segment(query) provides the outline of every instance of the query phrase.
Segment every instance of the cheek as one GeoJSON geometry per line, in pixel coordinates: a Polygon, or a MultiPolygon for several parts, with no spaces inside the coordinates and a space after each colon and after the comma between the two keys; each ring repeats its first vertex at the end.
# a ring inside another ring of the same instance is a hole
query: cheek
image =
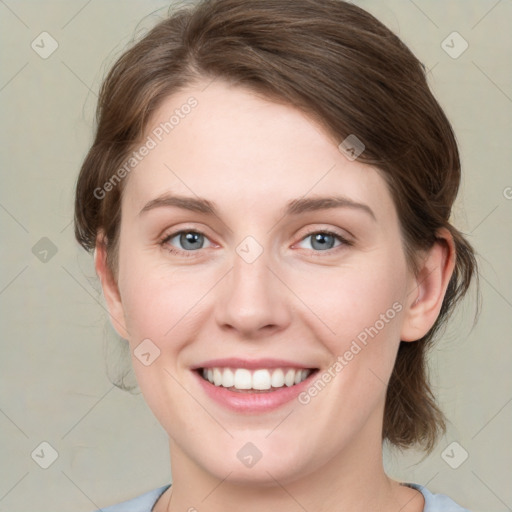
{"type": "Polygon", "coordinates": [[[341,431],[351,425],[348,431],[360,428],[369,414],[382,402],[393,367],[399,345],[407,274],[405,262],[400,260],[400,254],[377,258],[373,262],[338,269],[330,275],[320,276],[311,276],[304,281],[304,288],[298,292],[305,294],[308,288],[316,290],[309,295],[307,303],[321,321],[312,322],[310,328],[315,322],[317,336],[330,353],[328,369],[321,374],[326,386],[321,383],[309,389],[302,397],[302,403],[314,402],[313,408],[317,416],[327,422],[339,422],[338,426],[341,431]],[[315,401],[320,389],[323,398],[315,401]]]}
{"type": "MultiPolygon", "coordinates": [[[[405,267],[394,254],[386,258],[375,258],[336,268],[299,269],[281,272],[290,289],[283,289],[280,299],[296,312],[298,322],[307,321],[333,353],[339,354],[347,342],[358,337],[364,342],[365,332],[377,330],[391,333],[391,327],[398,324],[396,304],[402,300],[406,274],[405,267]]],[[[131,253],[124,258],[124,266],[120,268],[120,287],[127,327],[132,343],[136,344],[145,338],[160,340],[169,339],[174,328],[193,330],[195,317],[209,305],[213,307],[211,295],[215,295],[215,284],[226,270],[209,267],[170,268],[164,264],[156,265],[144,258],[144,254],[131,253]]]]}
{"type": "Polygon", "coordinates": [[[313,273],[304,273],[296,277],[295,287],[298,296],[305,298],[305,302],[331,335],[323,337],[333,352],[338,354],[350,340],[359,338],[363,342],[369,331],[375,336],[395,338],[398,334],[406,284],[406,265],[394,264],[390,258],[367,264],[344,266],[323,274],[313,273]]]}
{"type": "Polygon", "coordinates": [[[196,319],[206,311],[212,301],[212,292],[219,277],[218,272],[211,268],[199,269],[193,266],[186,268],[176,269],[162,262],[156,263],[142,253],[138,254],[134,252],[125,259],[126,266],[120,274],[120,287],[127,330],[130,334],[130,343],[133,349],[144,339],[150,339],[163,351],[170,356],[179,354],[181,349],[198,335],[202,324],[196,319]]]}
{"type": "Polygon", "coordinates": [[[371,413],[383,404],[387,384],[393,368],[399,344],[403,310],[403,293],[406,275],[405,266],[395,265],[389,260],[370,267],[341,269],[328,278],[316,279],[315,293],[310,295],[308,305],[322,321],[316,321],[316,334],[331,355],[328,367],[319,374],[320,383],[315,381],[299,398],[299,402],[321,423],[326,424],[348,436],[362,427],[371,413]]]}
{"type": "Polygon", "coordinates": [[[168,276],[160,275],[145,271],[143,279],[137,279],[135,268],[133,275],[125,281],[122,291],[123,303],[128,331],[131,337],[131,342],[135,343],[141,336],[156,340],[162,340],[171,334],[172,330],[188,316],[201,296],[197,283],[194,279],[182,279],[172,273],[168,276]]]}

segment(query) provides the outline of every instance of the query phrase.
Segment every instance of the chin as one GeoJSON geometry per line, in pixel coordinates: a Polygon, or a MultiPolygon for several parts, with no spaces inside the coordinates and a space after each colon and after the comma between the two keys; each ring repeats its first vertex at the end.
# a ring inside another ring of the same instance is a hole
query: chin
{"type": "Polygon", "coordinates": [[[232,484],[243,486],[248,485],[266,487],[275,487],[277,481],[282,485],[289,483],[306,476],[317,466],[322,463],[317,456],[299,448],[305,444],[288,436],[287,442],[283,442],[283,437],[272,440],[254,434],[254,442],[250,442],[251,437],[246,431],[243,436],[237,436],[236,440],[230,439],[229,445],[218,446],[213,454],[210,446],[204,448],[210,452],[208,457],[204,456],[206,452],[196,453],[195,462],[218,480],[227,479],[232,484]]]}

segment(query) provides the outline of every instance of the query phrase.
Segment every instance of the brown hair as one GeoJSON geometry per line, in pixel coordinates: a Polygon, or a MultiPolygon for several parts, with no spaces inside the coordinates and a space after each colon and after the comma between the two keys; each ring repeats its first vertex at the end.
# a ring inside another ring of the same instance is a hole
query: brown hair
{"type": "Polygon", "coordinates": [[[75,210],[75,235],[81,245],[89,251],[95,247],[99,230],[105,232],[109,265],[115,274],[123,181],[101,198],[94,192],[114,175],[144,136],[150,116],[159,106],[163,99],[197,81],[218,78],[250,89],[268,98],[292,105],[316,119],[340,142],[353,133],[366,145],[358,160],[377,167],[386,180],[398,211],[407,261],[415,269],[415,254],[431,247],[440,228],[447,228],[453,236],[456,250],[456,265],[437,320],[426,336],[415,342],[401,342],[387,392],[382,439],[403,448],[418,443],[430,452],[438,435],[445,430],[444,416],[436,404],[429,384],[426,355],[435,335],[468,289],[477,267],[473,249],[460,232],[450,224],[449,219],[460,181],[460,162],[456,141],[449,122],[427,86],[425,68],[397,36],[371,15],[353,4],[339,0],[204,0],[174,12],[119,58],[109,73],[101,88],[97,110],[97,129],[94,142],[85,159],[77,183],[75,210]]]}

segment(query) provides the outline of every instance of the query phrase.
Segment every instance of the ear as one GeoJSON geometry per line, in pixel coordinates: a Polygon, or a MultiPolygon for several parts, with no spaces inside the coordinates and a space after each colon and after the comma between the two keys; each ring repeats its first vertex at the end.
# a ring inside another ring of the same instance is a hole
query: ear
{"type": "Polygon", "coordinates": [[[441,228],[436,235],[437,239],[432,248],[427,251],[421,262],[417,275],[413,278],[408,297],[410,299],[407,304],[402,326],[401,341],[415,341],[424,337],[434,324],[439,314],[447,288],[455,266],[456,254],[452,235],[447,228],[441,228]]]}
{"type": "Polygon", "coordinates": [[[119,290],[116,280],[111,270],[107,264],[107,255],[105,239],[103,235],[99,235],[96,242],[96,246],[94,252],[94,263],[97,274],[100,280],[103,292],[109,313],[110,321],[119,336],[126,340],[129,339],[123,307],[119,290]]]}

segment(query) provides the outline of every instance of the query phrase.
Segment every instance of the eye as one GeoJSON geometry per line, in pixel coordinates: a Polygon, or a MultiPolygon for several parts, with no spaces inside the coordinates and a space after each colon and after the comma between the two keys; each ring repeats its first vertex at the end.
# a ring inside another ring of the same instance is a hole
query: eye
{"type": "MultiPolygon", "coordinates": [[[[203,233],[192,230],[182,230],[165,236],[160,243],[170,252],[174,254],[186,256],[193,256],[193,252],[209,247],[214,246],[203,233]]],[[[299,242],[299,246],[305,249],[312,250],[315,252],[327,252],[342,246],[349,246],[353,244],[341,235],[330,231],[322,230],[324,231],[315,231],[308,234],[299,242]],[[307,243],[309,247],[300,246],[305,243],[307,243]]]]}
{"type": "Polygon", "coordinates": [[[301,248],[311,249],[317,252],[325,252],[343,245],[351,245],[351,243],[339,234],[328,231],[317,231],[309,233],[306,237],[304,237],[300,243],[309,242],[309,247],[303,247],[301,248]]]}
{"type": "Polygon", "coordinates": [[[208,243],[207,247],[211,246],[212,244],[204,234],[193,230],[182,230],[165,236],[161,243],[164,246],[172,253],[188,256],[188,253],[205,248],[204,243],[208,243]]]}

